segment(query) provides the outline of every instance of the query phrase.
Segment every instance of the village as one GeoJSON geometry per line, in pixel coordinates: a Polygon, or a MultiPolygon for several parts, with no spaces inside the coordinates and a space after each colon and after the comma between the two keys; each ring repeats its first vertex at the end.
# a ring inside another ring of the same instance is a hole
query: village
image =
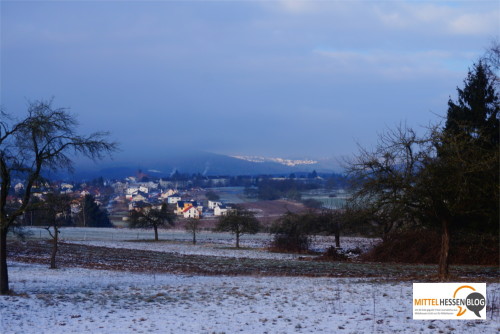
{"type": "MultiPolygon", "coordinates": [[[[129,227],[130,213],[153,209],[160,209],[163,204],[167,204],[169,210],[176,215],[176,221],[181,227],[186,219],[203,219],[207,226],[212,226],[217,218],[225,215],[237,205],[241,205],[255,214],[261,222],[270,223],[286,212],[304,212],[313,203],[318,209],[335,201],[340,208],[346,192],[333,184],[342,185],[339,175],[319,175],[315,172],[302,175],[278,176],[208,176],[176,174],[170,177],[160,178],[152,178],[139,170],[136,175],[117,180],[106,180],[101,177],[85,182],[46,181],[37,183],[32,189],[33,205],[24,215],[19,225],[30,226],[41,226],[46,224],[42,216],[37,220],[37,204],[45,202],[48,194],[57,194],[65,196],[69,202],[70,212],[63,226],[86,227],[129,227]],[[258,184],[271,183],[271,188],[290,183],[293,191],[281,194],[259,198],[258,184]],[[308,199],[302,198],[300,187],[305,188],[304,193],[313,193],[308,199]],[[319,193],[328,202],[322,203],[311,198],[317,198],[319,193]]],[[[10,202],[21,201],[24,188],[22,182],[14,183],[12,195],[8,196],[10,202]]]]}

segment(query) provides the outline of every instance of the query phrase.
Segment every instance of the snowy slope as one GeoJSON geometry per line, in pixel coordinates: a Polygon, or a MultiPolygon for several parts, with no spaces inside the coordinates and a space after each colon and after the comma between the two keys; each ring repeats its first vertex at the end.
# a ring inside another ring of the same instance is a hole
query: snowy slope
{"type": "MultiPolygon", "coordinates": [[[[494,319],[486,321],[432,321],[412,320],[412,284],[408,282],[379,282],[367,279],[300,278],[284,277],[216,277],[136,274],[73,268],[50,270],[43,266],[30,264],[10,263],[11,288],[16,292],[16,296],[0,296],[0,333],[9,333],[263,333],[407,333],[411,332],[432,333],[498,333],[498,310],[494,315],[494,319]]],[[[500,284],[488,284],[488,300],[497,300],[500,293],[500,284]]]]}

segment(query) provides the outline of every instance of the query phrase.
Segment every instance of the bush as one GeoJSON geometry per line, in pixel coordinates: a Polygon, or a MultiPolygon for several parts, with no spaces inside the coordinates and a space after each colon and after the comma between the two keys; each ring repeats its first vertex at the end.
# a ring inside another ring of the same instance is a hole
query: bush
{"type": "MultiPolygon", "coordinates": [[[[428,264],[438,264],[441,244],[441,236],[437,231],[431,230],[420,230],[418,231],[408,231],[390,234],[387,239],[362,257],[363,260],[381,262],[419,263],[428,264]]],[[[481,235],[470,233],[461,233],[452,235],[450,247],[450,264],[499,265],[499,241],[498,236],[485,235],[481,235]]]]}
{"type": "Polygon", "coordinates": [[[310,241],[308,236],[298,234],[288,233],[277,233],[274,237],[271,246],[271,250],[276,251],[290,252],[299,253],[307,252],[310,245],[310,241]]]}
{"type": "Polygon", "coordinates": [[[289,252],[295,252],[300,253],[309,251],[310,241],[308,227],[308,220],[306,215],[301,215],[288,212],[279,219],[271,228],[271,232],[274,236],[271,246],[271,250],[289,252]]]}

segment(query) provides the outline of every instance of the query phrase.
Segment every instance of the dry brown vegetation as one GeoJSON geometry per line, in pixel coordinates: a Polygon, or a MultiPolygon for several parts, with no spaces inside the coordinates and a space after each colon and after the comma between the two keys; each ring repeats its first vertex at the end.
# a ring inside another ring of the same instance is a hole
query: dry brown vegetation
{"type": "MultiPolygon", "coordinates": [[[[368,261],[387,262],[410,263],[437,264],[439,260],[439,256],[441,244],[441,235],[436,231],[430,231],[410,231],[390,234],[387,240],[373,248],[369,253],[363,255],[362,259],[368,261]]],[[[454,236],[450,249],[450,264],[499,265],[499,242],[498,237],[475,235],[471,233],[469,234],[463,234],[454,236]]]]}
{"type": "MultiPolygon", "coordinates": [[[[409,280],[435,280],[436,265],[413,264],[341,262],[308,261],[300,260],[281,260],[238,258],[194,255],[184,255],[152,251],[98,247],[78,244],[62,243],[58,263],[60,267],[75,267],[136,272],[155,273],[217,275],[290,276],[325,277],[370,277],[384,279],[409,280]]],[[[26,242],[10,241],[10,260],[30,263],[49,264],[50,244],[45,241],[30,241],[26,242]]],[[[494,281],[498,280],[499,272],[498,266],[452,266],[452,273],[458,279],[477,280],[475,279],[494,281]]]]}

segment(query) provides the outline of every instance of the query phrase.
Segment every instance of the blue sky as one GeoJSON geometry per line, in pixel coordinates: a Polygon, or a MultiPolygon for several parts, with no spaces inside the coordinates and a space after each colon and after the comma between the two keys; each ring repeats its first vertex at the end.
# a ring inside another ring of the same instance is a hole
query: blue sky
{"type": "Polygon", "coordinates": [[[81,133],[107,129],[122,146],[116,159],[156,160],[172,147],[197,149],[226,154],[276,156],[290,158],[316,158],[345,156],[355,152],[357,143],[368,147],[383,129],[404,121],[412,126],[425,125],[445,115],[448,97],[455,97],[456,87],[461,85],[469,67],[500,34],[500,1],[495,1],[110,1],[1,1],[1,105],[5,111],[22,116],[29,100],[54,98],[54,106],[70,108],[79,117],[81,133]]]}

